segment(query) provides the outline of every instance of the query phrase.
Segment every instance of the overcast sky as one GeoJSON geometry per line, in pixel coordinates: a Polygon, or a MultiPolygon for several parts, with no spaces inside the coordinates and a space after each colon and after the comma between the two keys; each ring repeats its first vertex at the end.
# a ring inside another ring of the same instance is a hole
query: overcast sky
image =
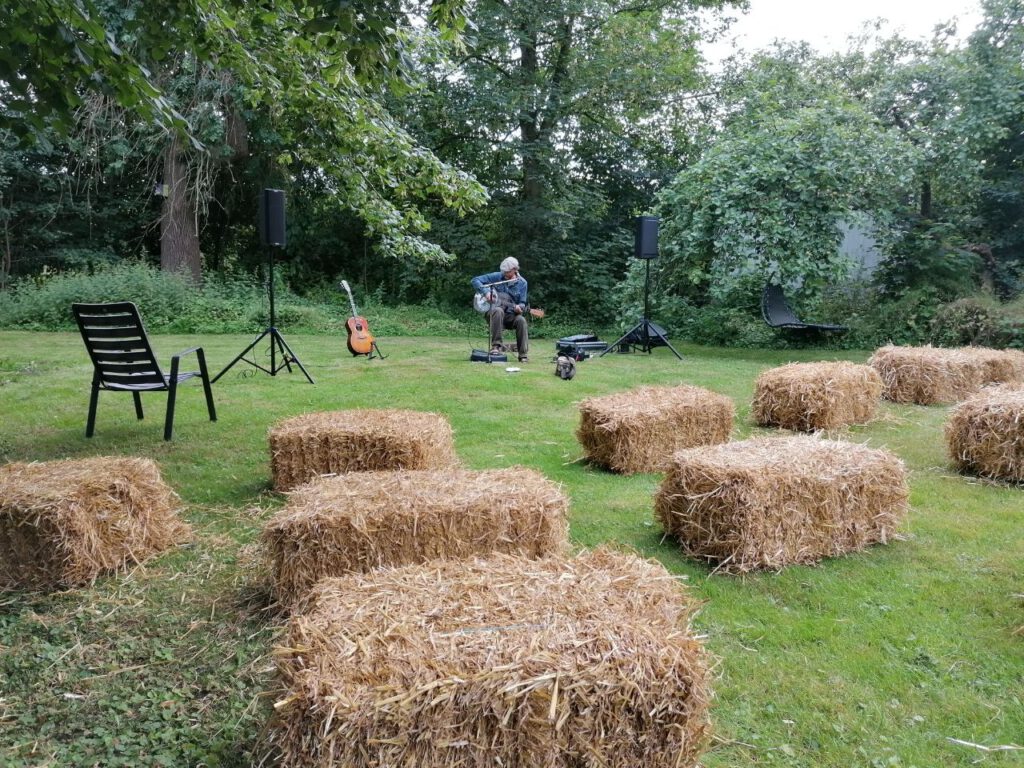
{"type": "Polygon", "coordinates": [[[956,18],[960,37],[966,37],[981,19],[978,0],[750,0],[750,9],[746,14],[730,11],[729,15],[739,17],[726,34],[724,41],[706,47],[705,52],[710,60],[716,61],[730,54],[734,37],[738,46],[750,51],[765,47],[775,39],[805,40],[820,52],[844,51],[846,38],[859,32],[863,22],[881,17],[890,21],[890,29],[912,39],[929,38],[935,25],[956,18]]]}

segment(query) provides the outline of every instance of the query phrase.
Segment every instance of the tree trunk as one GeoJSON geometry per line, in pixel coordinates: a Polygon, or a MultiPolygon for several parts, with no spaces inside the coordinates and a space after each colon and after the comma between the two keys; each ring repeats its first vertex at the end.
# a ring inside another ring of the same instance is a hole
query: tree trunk
{"type": "MultiPolygon", "coordinates": [[[[521,113],[519,119],[520,136],[522,148],[522,161],[523,179],[520,193],[522,201],[533,204],[538,204],[543,195],[543,164],[539,156],[543,139],[537,107],[528,110],[524,109],[521,113]]],[[[523,83],[532,83],[536,80],[539,64],[535,34],[523,29],[521,33],[520,52],[520,65],[523,83]]]]}
{"type": "Polygon", "coordinates": [[[926,219],[930,219],[932,214],[932,190],[930,182],[926,180],[922,182],[920,200],[920,215],[926,219]]]}
{"type": "Polygon", "coordinates": [[[965,249],[980,256],[983,262],[982,272],[980,277],[982,290],[989,295],[995,295],[995,274],[997,266],[996,261],[992,247],[986,243],[979,243],[977,244],[968,244],[965,249]]]}
{"type": "MultiPolygon", "coordinates": [[[[3,216],[3,242],[0,248],[0,290],[5,290],[9,282],[12,268],[12,259],[8,216],[3,216]]],[[[0,212],[3,208],[3,193],[0,191],[0,212]]]]}
{"type": "Polygon", "coordinates": [[[181,147],[180,138],[175,135],[166,149],[164,157],[164,201],[161,219],[161,267],[163,271],[186,273],[198,286],[202,280],[202,270],[197,221],[197,212],[190,193],[187,167],[181,147]]]}
{"type": "Polygon", "coordinates": [[[225,100],[226,115],[225,120],[225,139],[232,152],[230,160],[235,161],[246,159],[249,155],[248,125],[245,117],[241,110],[228,96],[225,100]]]}

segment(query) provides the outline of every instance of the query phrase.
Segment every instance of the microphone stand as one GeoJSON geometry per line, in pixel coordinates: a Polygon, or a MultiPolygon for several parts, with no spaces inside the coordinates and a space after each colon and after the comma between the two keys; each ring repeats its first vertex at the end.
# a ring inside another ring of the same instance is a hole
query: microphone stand
{"type": "MultiPolygon", "coordinates": [[[[516,278],[494,282],[483,286],[487,291],[486,295],[478,293],[477,295],[490,297],[494,293],[490,290],[495,286],[514,283],[521,279],[517,276],[516,278]]],[[[490,332],[488,329],[487,350],[487,362],[491,363],[492,355],[490,349],[490,332]]],[[[481,301],[487,304],[487,308],[481,311],[485,313],[489,312],[493,307],[491,298],[487,298],[481,301]]]]}

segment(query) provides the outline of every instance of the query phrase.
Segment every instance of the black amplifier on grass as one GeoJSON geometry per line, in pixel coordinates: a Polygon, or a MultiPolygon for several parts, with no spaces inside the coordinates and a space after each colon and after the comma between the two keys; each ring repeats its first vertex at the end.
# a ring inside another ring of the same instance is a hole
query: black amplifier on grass
{"type": "Polygon", "coordinates": [[[472,349],[470,360],[472,362],[499,363],[504,363],[508,362],[508,356],[504,353],[493,353],[486,350],[472,349]]]}

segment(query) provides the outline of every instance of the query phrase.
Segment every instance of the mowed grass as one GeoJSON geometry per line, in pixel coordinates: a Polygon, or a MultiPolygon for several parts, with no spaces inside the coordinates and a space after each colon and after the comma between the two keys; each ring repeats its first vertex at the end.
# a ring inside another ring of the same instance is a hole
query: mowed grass
{"type": "MultiPolygon", "coordinates": [[[[285,500],[271,491],[266,431],[277,420],[309,411],[356,408],[404,408],[441,412],[453,423],[459,456],[471,469],[526,465],[562,484],[572,501],[572,537],[581,548],[612,541],[665,563],[704,604],[695,624],[715,658],[714,740],[703,763],[709,768],[749,766],[1024,766],[1024,746],[1024,603],[1024,489],[960,477],[948,466],[942,434],[948,408],[883,405],[877,421],[833,436],[895,451],[910,468],[912,509],[899,541],[817,565],[736,578],[683,558],[652,521],[652,502],[660,475],[620,477],[587,466],[575,437],[579,399],[645,384],[695,384],[729,395],[738,407],[734,439],[766,432],[751,425],[749,404],[758,372],[792,360],[848,359],[863,363],[868,353],[742,351],[678,346],[683,362],[662,347],[653,354],[613,354],[579,363],[576,379],[566,382],[553,375],[552,342],[538,340],[520,373],[470,361],[471,340],[380,338],[386,360],[350,357],[343,338],[286,334],[289,343],[317,382],[311,386],[297,370],[272,377],[240,362],[214,386],[219,422],[208,422],[200,386],[181,389],[173,443],[162,441],[163,395],[144,396],[148,418],[137,423],[128,396],[101,393],[96,437],[84,438],[90,367],[78,335],[0,332],[0,459],[30,461],[109,454],[152,457],[182,498],[196,541],[122,576],[101,579],[92,587],[48,596],[16,593],[0,596],[0,766],[252,765],[260,756],[260,735],[275,696],[272,651],[278,629],[262,600],[258,534],[265,521],[285,500]]],[[[153,339],[161,360],[194,343],[202,343],[215,373],[252,340],[245,336],[157,337],[153,339]]]]}

